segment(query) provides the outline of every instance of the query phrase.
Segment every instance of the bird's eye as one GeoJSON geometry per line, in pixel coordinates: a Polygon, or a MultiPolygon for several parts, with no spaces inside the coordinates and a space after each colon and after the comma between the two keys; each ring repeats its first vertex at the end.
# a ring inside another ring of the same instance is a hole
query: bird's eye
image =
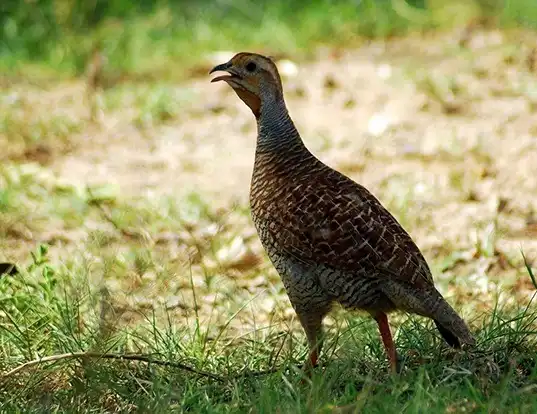
{"type": "Polygon", "coordinates": [[[245,67],[248,72],[253,72],[255,71],[257,67],[255,63],[253,62],[249,62],[245,67]]]}

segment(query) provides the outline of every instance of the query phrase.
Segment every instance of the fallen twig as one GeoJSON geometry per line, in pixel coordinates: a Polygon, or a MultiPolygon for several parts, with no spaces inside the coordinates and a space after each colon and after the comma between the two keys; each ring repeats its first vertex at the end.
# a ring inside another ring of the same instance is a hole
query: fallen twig
{"type": "Polygon", "coordinates": [[[144,354],[119,354],[109,353],[87,352],[77,352],[53,355],[25,362],[5,373],[0,375],[0,381],[4,381],[18,373],[24,370],[44,363],[55,362],[65,360],[90,358],[99,359],[111,359],[118,360],[137,361],[180,369],[202,377],[209,378],[219,382],[223,382],[227,380],[249,377],[257,377],[272,374],[278,372],[281,368],[275,367],[267,370],[259,371],[248,371],[240,373],[234,376],[224,377],[205,371],[195,369],[187,365],[177,362],[167,361],[155,359],[150,355],[144,354]]]}
{"type": "Polygon", "coordinates": [[[155,359],[150,355],[136,354],[119,354],[91,352],[75,352],[69,353],[48,356],[26,362],[1,375],[0,380],[5,380],[14,375],[26,369],[43,363],[54,362],[64,360],[89,358],[137,361],[180,369],[194,374],[215,380],[220,382],[224,381],[224,378],[209,372],[197,370],[187,365],[178,362],[174,362],[155,359]]]}

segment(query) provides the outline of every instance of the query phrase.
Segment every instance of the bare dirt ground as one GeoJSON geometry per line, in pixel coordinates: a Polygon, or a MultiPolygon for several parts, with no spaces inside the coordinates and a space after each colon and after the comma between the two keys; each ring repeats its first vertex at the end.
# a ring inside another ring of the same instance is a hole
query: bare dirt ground
{"type": "MultiPolygon", "coordinates": [[[[367,187],[400,218],[431,262],[447,272],[443,277],[456,285],[465,286],[478,297],[481,289],[489,291],[508,278],[526,298],[532,284],[517,279],[523,272],[520,247],[530,259],[537,257],[537,78],[527,65],[530,47],[515,44],[500,32],[477,33],[467,49],[460,49],[451,34],[429,39],[412,38],[372,43],[357,50],[320,52],[318,60],[307,63],[294,62],[298,71],[282,68],[288,108],[308,147],[321,159],[367,187]],[[450,266],[437,264],[451,258],[450,266]],[[488,244],[492,244],[492,251],[485,255],[488,244]]],[[[113,110],[104,110],[100,124],[87,127],[77,134],[74,149],[65,155],[54,157],[48,167],[61,180],[78,185],[112,184],[118,187],[122,197],[146,197],[152,199],[168,196],[180,199],[192,191],[197,192],[215,208],[246,204],[255,146],[255,122],[250,112],[225,84],[209,84],[209,75],[186,85],[162,86],[173,99],[177,98],[177,110],[170,118],[147,127],[139,127],[139,111],[135,106],[136,97],[127,89],[117,97],[119,102],[113,110]]],[[[53,111],[80,115],[86,112],[83,83],[74,83],[27,95],[38,106],[46,104],[53,111]]],[[[261,252],[255,236],[250,243],[254,251],[261,252]]],[[[266,307],[270,312],[275,305],[271,301],[266,307]]],[[[273,273],[266,263],[261,268],[273,273]]],[[[252,287],[246,298],[257,291],[252,287]]]]}

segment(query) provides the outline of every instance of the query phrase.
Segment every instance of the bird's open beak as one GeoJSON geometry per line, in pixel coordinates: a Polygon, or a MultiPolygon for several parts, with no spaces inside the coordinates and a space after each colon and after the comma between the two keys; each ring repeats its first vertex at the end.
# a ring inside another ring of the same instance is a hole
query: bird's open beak
{"type": "Polygon", "coordinates": [[[232,66],[231,62],[226,62],[226,63],[215,66],[214,68],[210,70],[209,74],[213,74],[211,73],[218,71],[223,71],[228,72],[228,75],[224,75],[218,76],[212,79],[210,83],[220,81],[222,80],[227,81],[233,78],[237,78],[240,76],[238,76],[232,72],[232,66]]]}

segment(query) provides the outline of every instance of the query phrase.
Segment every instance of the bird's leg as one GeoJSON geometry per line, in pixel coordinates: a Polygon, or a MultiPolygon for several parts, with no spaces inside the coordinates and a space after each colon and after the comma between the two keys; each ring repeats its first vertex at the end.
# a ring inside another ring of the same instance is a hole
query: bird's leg
{"type": "Polygon", "coordinates": [[[309,344],[310,350],[307,362],[306,363],[309,367],[314,368],[318,365],[318,361],[322,347],[323,343],[322,336],[322,332],[320,332],[315,339],[311,341],[309,340],[309,344]]]}
{"type": "Polygon", "coordinates": [[[385,349],[390,365],[390,369],[393,374],[397,373],[397,368],[398,364],[397,359],[397,354],[390,329],[387,316],[384,312],[379,312],[374,315],[375,320],[376,320],[385,349]]]}
{"type": "Polygon", "coordinates": [[[322,320],[325,314],[311,313],[306,314],[299,314],[299,318],[306,334],[309,346],[309,355],[305,363],[303,368],[307,375],[311,376],[313,368],[317,366],[319,356],[322,348],[323,342],[322,320]]]}

